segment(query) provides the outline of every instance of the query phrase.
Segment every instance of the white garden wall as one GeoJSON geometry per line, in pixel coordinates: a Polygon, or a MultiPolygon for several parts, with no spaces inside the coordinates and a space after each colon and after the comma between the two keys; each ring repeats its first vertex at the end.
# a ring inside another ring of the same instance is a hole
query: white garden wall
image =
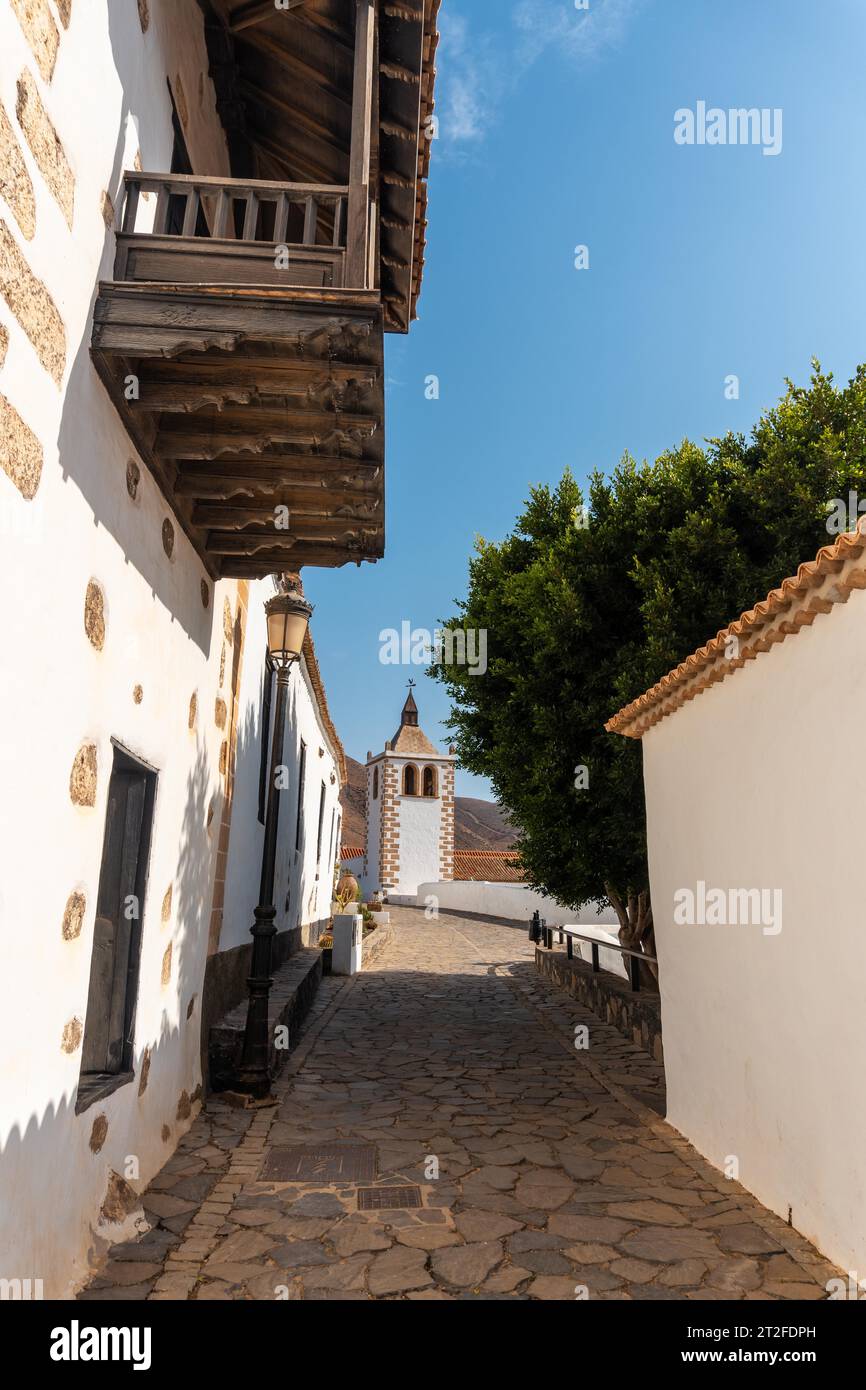
{"type": "MultiPolygon", "coordinates": [[[[418,906],[437,905],[443,911],[456,910],[527,923],[527,929],[533,913],[537,910],[549,925],[572,925],[601,940],[617,940],[617,919],[612,909],[606,903],[599,914],[593,904],[587,905],[577,911],[564,907],[551,898],[522,884],[465,880],[445,881],[419,884],[416,900],[418,906]]],[[[620,953],[601,949],[600,962],[603,968],[625,976],[620,953]]],[[[587,945],[582,952],[588,957],[591,948],[587,945]]]]}
{"type": "Polygon", "coordinates": [[[866,1271],[866,1117],[859,1090],[866,1067],[866,1034],[863,1027],[866,948],[862,918],[864,806],[856,743],[866,699],[866,594],[855,591],[849,599],[662,720],[643,737],[651,884],[660,973],[669,1120],[720,1169],[735,1156],[742,1184],[843,1268],[866,1271]],[[759,925],[675,925],[674,893],[700,881],[709,887],[782,890],[782,930],[772,936],[759,925]]]}

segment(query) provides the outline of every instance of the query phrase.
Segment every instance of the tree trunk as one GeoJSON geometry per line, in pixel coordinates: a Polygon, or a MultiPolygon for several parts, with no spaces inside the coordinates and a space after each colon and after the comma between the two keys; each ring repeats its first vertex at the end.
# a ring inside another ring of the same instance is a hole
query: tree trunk
{"type": "MultiPolygon", "coordinates": [[[[626,901],[608,883],[606,891],[620,923],[618,935],[621,945],[629,949],[655,955],[655,947],[652,908],[648,890],[630,894],[626,901]]],[[[654,989],[658,989],[658,967],[654,962],[640,962],[640,981],[642,986],[654,989]]],[[[628,969],[628,957],[623,957],[623,963],[628,969]]]]}

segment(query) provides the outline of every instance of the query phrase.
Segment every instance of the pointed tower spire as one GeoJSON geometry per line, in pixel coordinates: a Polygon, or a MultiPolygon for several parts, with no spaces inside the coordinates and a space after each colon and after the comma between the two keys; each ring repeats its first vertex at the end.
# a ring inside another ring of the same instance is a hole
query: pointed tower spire
{"type": "Polygon", "coordinates": [[[401,727],[406,725],[418,727],[418,709],[412,692],[415,685],[414,680],[410,679],[408,683],[409,689],[409,693],[403,707],[401,714],[401,727]]]}

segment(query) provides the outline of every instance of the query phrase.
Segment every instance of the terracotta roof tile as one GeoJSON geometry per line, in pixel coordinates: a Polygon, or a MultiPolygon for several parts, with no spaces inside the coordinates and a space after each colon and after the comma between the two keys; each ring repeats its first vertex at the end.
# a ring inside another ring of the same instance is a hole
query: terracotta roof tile
{"type": "Polygon", "coordinates": [[[434,110],[436,69],[435,57],[439,39],[437,23],[441,0],[425,0],[423,55],[419,119],[422,136],[419,142],[416,187],[416,211],[411,293],[411,319],[417,318],[417,306],[425,262],[429,173],[432,141],[424,136],[423,131],[434,110]]]}
{"type": "Polygon", "coordinates": [[[341,785],[347,784],[347,772],[344,749],[330,715],[323,683],[316,656],[312,637],[308,628],[304,638],[302,653],[324,727],[335,751],[341,785]]]}
{"type": "Polygon", "coordinates": [[[787,578],[763,600],[742,615],[635,700],[624,707],[605,724],[606,730],[640,739],[649,728],[718,681],[723,680],[745,664],[811,624],[819,614],[829,614],[835,604],[846,602],[854,590],[866,588],[866,566],[857,563],[866,548],[866,517],[860,517],[856,531],[841,534],[833,544],[821,548],[815,560],[801,564],[795,576],[787,578]]]}
{"type": "Polygon", "coordinates": [[[400,728],[392,741],[391,751],[400,754],[416,756],[428,756],[441,757],[442,755],[420,728],[412,725],[404,724],[400,728]]]}
{"type": "Polygon", "coordinates": [[[455,850],[453,857],[453,879],[463,881],[509,882],[525,882],[525,875],[514,852],[510,851],[465,851],[455,850]]]}
{"type": "Polygon", "coordinates": [[[358,858],[364,857],[364,851],[363,847],[351,845],[342,844],[340,852],[342,862],[358,858]]]}

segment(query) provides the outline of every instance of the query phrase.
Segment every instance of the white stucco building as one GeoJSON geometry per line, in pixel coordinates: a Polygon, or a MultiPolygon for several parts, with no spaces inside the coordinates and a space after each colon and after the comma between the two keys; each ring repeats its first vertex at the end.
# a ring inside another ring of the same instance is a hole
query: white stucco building
{"type": "Polygon", "coordinates": [[[866,1065],[862,996],[866,954],[862,917],[863,811],[856,742],[866,690],[866,533],[845,534],[613,719],[607,728],[643,742],[651,891],[659,965],[669,1121],[703,1153],[846,1270],[866,1269],[866,1125],[858,1090],[866,1065]]]}
{"type": "Polygon", "coordinates": [[[454,837],[454,773],[456,758],[453,752],[441,753],[419,727],[417,706],[411,688],[401,713],[399,728],[380,755],[367,755],[367,837],[362,883],[367,892],[383,891],[391,902],[415,903],[419,884],[431,879],[451,880],[453,873],[454,837]]]}
{"type": "MultiPolygon", "coordinates": [[[[245,996],[252,914],[259,892],[271,690],[263,605],[275,588],[267,576],[217,577],[188,537],[185,513],[174,509],[138,450],[97,374],[89,351],[96,282],[111,278],[124,169],[171,169],[181,139],[194,168],[228,175],[231,162],[210,73],[202,8],[193,0],[58,4],[1,0],[0,27],[0,567],[8,600],[4,622],[0,780],[3,873],[0,886],[0,1275],[5,1280],[40,1280],[45,1298],[66,1298],[83,1283],[106,1243],[127,1236],[140,1210],[138,1196],[169,1157],[201,1107],[203,1054],[210,1022],[245,996]]],[[[276,959],[317,938],[329,918],[344,765],[309,636],[290,680],[277,862],[276,959]]]]}

